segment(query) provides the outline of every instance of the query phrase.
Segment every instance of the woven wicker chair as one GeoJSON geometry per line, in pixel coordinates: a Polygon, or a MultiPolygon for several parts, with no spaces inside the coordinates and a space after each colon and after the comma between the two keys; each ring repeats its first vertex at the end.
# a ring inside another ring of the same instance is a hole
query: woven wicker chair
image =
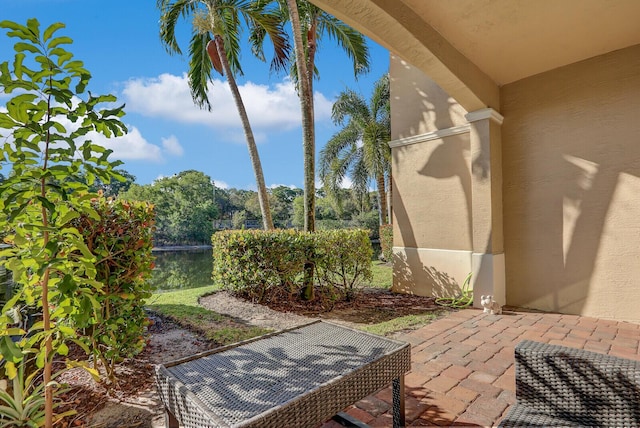
{"type": "Polygon", "coordinates": [[[640,362],[562,346],[552,345],[530,341],[524,341],[516,346],[515,354],[516,364],[516,392],[517,402],[501,422],[501,427],[544,427],[557,426],[640,427],[640,362]]]}

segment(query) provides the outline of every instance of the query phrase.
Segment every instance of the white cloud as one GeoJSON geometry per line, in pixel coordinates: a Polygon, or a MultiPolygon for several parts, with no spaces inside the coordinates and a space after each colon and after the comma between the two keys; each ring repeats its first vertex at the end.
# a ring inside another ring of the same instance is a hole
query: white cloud
{"type": "Polygon", "coordinates": [[[345,176],[342,181],[340,185],[341,188],[346,189],[351,189],[353,185],[353,181],[347,176],[345,176]]]}
{"type": "MultiPolygon", "coordinates": [[[[212,107],[211,112],[195,106],[191,97],[186,74],[179,76],[168,74],[162,74],[156,78],[147,78],[133,79],[125,83],[123,92],[128,111],[142,114],[146,116],[162,118],[184,123],[202,124],[227,133],[236,140],[241,123],[227,82],[217,79],[208,87],[208,94],[212,107]]],[[[259,141],[265,140],[268,132],[287,130],[300,126],[301,122],[300,104],[294,86],[290,80],[286,79],[281,82],[270,86],[248,82],[239,87],[250,121],[259,141]]],[[[330,118],[332,103],[320,93],[315,93],[316,120],[321,121],[330,118]]]]}
{"type": "Polygon", "coordinates": [[[107,138],[103,135],[96,132],[91,132],[86,135],[90,139],[95,143],[114,151],[111,157],[122,160],[146,160],[155,162],[159,162],[163,161],[163,152],[160,146],[149,143],[142,135],[136,127],[130,127],[128,133],[122,136],[113,138],[107,138]]]}
{"type": "Polygon", "coordinates": [[[228,183],[222,180],[218,180],[214,179],[213,181],[216,188],[223,189],[229,189],[229,187],[230,187],[228,183]]]}
{"type": "Polygon", "coordinates": [[[167,154],[177,156],[182,156],[184,152],[183,148],[180,144],[177,138],[173,135],[161,139],[163,149],[167,154]]]}
{"type": "Polygon", "coordinates": [[[280,187],[287,187],[291,189],[295,189],[299,187],[298,186],[291,184],[292,185],[278,184],[272,184],[268,186],[268,188],[273,189],[280,187]]]}

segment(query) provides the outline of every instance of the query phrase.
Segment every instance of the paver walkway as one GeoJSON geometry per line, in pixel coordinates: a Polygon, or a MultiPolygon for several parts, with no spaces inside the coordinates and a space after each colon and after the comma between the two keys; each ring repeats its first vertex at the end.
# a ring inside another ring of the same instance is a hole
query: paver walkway
{"type": "MultiPolygon", "coordinates": [[[[640,359],[640,325],[578,316],[505,310],[503,315],[489,315],[475,309],[467,309],[452,313],[422,328],[398,337],[412,344],[412,368],[405,378],[406,410],[407,426],[495,426],[505,414],[509,406],[515,402],[515,381],[514,346],[525,339],[585,349],[626,358],[640,359]]],[[[391,388],[388,388],[355,404],[346,412],[373,427],[390,427],[392,420],[390,413],[391,388]]],[[[341,426],[332,421],[324,424],[322,428],[331,428],[341,426]]]]}

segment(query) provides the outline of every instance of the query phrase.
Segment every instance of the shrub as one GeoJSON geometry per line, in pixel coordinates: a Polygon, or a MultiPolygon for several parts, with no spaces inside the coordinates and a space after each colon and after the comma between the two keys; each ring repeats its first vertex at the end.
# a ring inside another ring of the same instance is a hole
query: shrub
{"type": "Polygon", "coordinates": [[[372,251],[367,230],[337,230],[309,233],[290,230],[263,231],[257,230],[235,230],[218,232],[212,236],[213,256],[213,279],[226,289],[254,300],[261,301],[283,297],[291,299],[300,294],[303,287],[303,275],[307,254],[314,254],[312,261],[315,265],[315,282],[320,288],[319,297],[342,298],[353,298],[355,288],[371,278],[370,260],[372,251]]]}
{"type": "Polygon", "coordinates": [[[367,230],[355,229],[345,229],[341,230],[333,230],[316,233],[315,246],[315,272],[317,281],[323,290],[331,292],[335,297],[343,297],[350,301],[354,296],[356,289],[366,281],[371,281],[372,277],[371,266],[372,249],[367,230]]]}
{"type": "Polygon", "coordinates": [[[393,258],[393,224],[386,224],[379,227],[380,235],[380,242],[383,258],[388,262],[392,262],[393,258]]]}
{"type": "Polygon", "coordinates": [[[296,277],[302,270],[304,262],[304,251],[309,242],[307,234],[290,230],[262,231],[258,230],[233,230],[214,233],[212,238],[213,256],[213,280],[223,284],[225,289],[244,295],[255,300],[262,301],[269,291],[274,292],[285,293],[291,297],[297,290],[296,277]]]}
{"type": "Polygon", "coordinates": [[[95,316],[89,319],[91,311],[82,311],[74,319],[80,328],[85,328],[85,341],[89,342],[93,354],[103,363],[111,380],[115,380],[114,373],[115,364],[140,352],[146,343],[144,335],[147,319],[144,309],[144,299],[151,297],[151,283],[149,279],[153,265],[151,253],[154,216],[152,205],[145,203],[130,203],[126,201],[100,197],[92,201],[99,218],[90,217],[85,215],[74,221],[74,225],[82,235],[87,247],[96,259],[96,280],[102,283],[101,293],[95,295],[95,299],[99,307],[95,316]]]}

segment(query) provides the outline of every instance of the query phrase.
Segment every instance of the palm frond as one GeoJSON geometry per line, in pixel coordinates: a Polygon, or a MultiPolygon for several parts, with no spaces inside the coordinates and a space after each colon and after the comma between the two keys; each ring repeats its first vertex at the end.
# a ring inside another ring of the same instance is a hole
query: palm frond
{"type": "Polygon", "coordinates": [[[263,41],[265,35],[269,37],[274,51],[273,57],[271,63],[271,71],[277,71],[285,69],[289,63],[289,56],[291,48],[285,31],[282,24],[282,17],[274,12],[257,11],[252,11],[248,14],[250,26],[257,28],[265,34],[261,36],[263,41]]]}
{"type": "Polygon", "coordinates": [[[211,60],[207,52],[207,46],[211,39],[209,32],[201,33],[195,32],[192,36],[189,48],[189,58],[190,56],[188,76],[191,94],[195,104],[201,108],[205,107],[211,111],[211,105],[207,94],[208,84],[211,78],[211,73],[212,65],[211,60]]]}
{"type": "Polygon", "coordinates": [[[381,121],[389,117],[390,111],[389,107],[390,101],[390,91],[389,76],[386,72],[382,77],[375,82],[373,92],[370,101],[370,110],[373,116],[379,121],[381,121]]]}
{"type": "Polygon", "coordinates": [[[366,102],[362,96],[354,91],[349,89],[346,89],[339,94],[332,107],[332,119],[335,125],[343,125],[346,120],[364,124],[369,120],[370,114],[369,109],[366,102]]]}
{"type": "Polygon", "coordinates": [[[243,73],[240,61],[241,42],[240,44],[241,29],[238,5],[233,1],[230,2],[222,2],[215,8],[216,26],[213,30],[215,35],[221,37],[224,42],[224,47],[229,65],[234,75],[242,75],[243,73]]]}
{"type": "Polygon", "coordinates": [[[351,178],[353,183],[352,188],[355,194],[361,197],[368,193],[368,189],[370,180],[370,176],[365,163],[364,158],[359,157],[354,164],[352,168],[351,178]]]}
{"type": "Polygon", "coordinates": [[[197,6],[193,0],[177,0],[172,2],[171,0],[157,0],[157,6],[161,11],[160,24],[160,39],[167,52],[171,54],[182,54],[175,35],[175,28],[180,17],[186,17],[188,14],[193,13],[197,10],[197,6]]]}
{"type": "Polygon", "coordinates": [[[319,173],[320,177],[328,174],[331,168],[331,164],[337,159],[344,157],[343,152],[350,150],[356,146],[360,138],[360,134],[358,129],[354,127],[345,127],[333,136],[320,151],[319,168],[319,173]]]}
{"type": "Polygon", "coordinates": [[[361,33],[324,11],[318,18],[318,32],[321,34],[326,33],[331,38],[335,40],[352,62],[355,76],[357,77],[368,72],[370,68],[369,50],[364,37],[361,33]]]}

